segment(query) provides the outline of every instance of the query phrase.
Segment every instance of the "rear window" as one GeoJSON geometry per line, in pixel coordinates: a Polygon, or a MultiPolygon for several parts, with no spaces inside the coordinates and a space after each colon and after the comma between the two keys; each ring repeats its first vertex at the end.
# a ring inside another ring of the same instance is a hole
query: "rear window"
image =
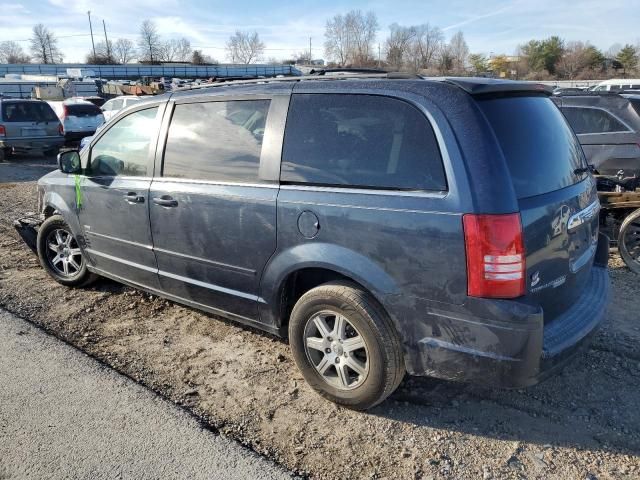
{"type": "Polygon", "coordinates": [[[624,132],[629,130],[625,125],[611,114],[604,110],[598,108],[580,107],[563,107],[562,111],[576,134],[594,134],[605,133],[624,132]]]}
{"type": "Polygon", "coordinates": [[[427,118],[416,108],[404,101],[384,96],[333,94],[298,94],[293,96],[288,112],[281,170],[281,181],[321,185],[410,190],[430,190],[441,191],[447,188],[442,160],[434,132],[427,118]]]}
{"type": "Polygon", "coordinates": [[[561,112],[550,99],[540,96],[532,97],[513,97],[495,98],[477,101],[492,127],[500,144],[511,174],[513,185],[518,198],[525,198],[551,192],[575,184],[583,178],[583,174],[577,176],[573,170],[586,166],[584,155],[580,144],[561,112]]]}
{"type": "Polygon", "coordinates": [[[41,122],[58,121],[58,118],[50,106],[44,102],[7,102],[2,105],[2,118],[4,122],[41,122]]]}
{"type": "Polygon", "coordinates": [[[67,116],[74,116],[83,117],[100,115],[102,113],[100,109],[96,106],[92,104],[66,104],[67,116]]]}

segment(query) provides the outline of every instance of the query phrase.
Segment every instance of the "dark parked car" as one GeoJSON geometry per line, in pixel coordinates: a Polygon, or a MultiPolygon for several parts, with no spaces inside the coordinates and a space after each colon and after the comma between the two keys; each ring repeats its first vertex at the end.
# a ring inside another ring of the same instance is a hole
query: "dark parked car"
{"type": "Polygon", "coordinates": [[[577,135],[589,163],[594,165],[597,173],[604,175],[616,175],[619,170],[623,170],[626,175],[633,175],[640,176],[640,109],[636,100],[614,93],[602,93],[590,92],[586,94],[573,94],[554,96],[553,100],[560,108],[577,135]]]}
{"type": "Polygon", "coordinates": [[[62,285],[83,286],[99,275],[289,338],[294,359],[311,387],[331,400],[358,410],[374,406],[394,391],[406,373],[506,387],[533,385],[578,350],[602,320],[608,289],[606,237],[599,236],[597,190],[575,135],[541,85],[483,79],[403,80],[365,76],[305,80],[275,80],[200,88],[141,101],[112,119],[82,151],[60,154],[61,169],[39,180],[39,202],[46,221],[39,227],[37,247],[42,266],[62,285]]]}
{"type": "Polygon", "coordinates": [[[45,101],[2,98],[0,102],[0,161],[14,153],[36,153],[55,154],[64,143],[64,134],[62,126],[57,116],[50,106],[45,101]]]}

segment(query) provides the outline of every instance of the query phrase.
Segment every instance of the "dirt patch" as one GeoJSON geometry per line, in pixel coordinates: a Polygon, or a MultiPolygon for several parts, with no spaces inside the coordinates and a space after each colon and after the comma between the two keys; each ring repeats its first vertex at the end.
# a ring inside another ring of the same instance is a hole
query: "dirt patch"
{"type": "Polygon", "coordinates": [[[35,256],[20,242],[9,221],[35,208],[35,183],[25,182],[0,189],[0,306],[31,321],[193,412],[213,427],[298,472],[316,478],[599,478],[638,478],[640,474],[640,402],[640,354],[637,347],[640,336],[640,278],[629,272],[615,254],[610,261],[613,295],[607,321],[588,350],[559,375],[536,387],[512,391],[491,390],[428,379],[407,378],[391,399],[365,414],[342,409],[320,398],[307,387],[292,360],[286,344],[281,340],[105,280],[86,290],[72,290],[59,286],[42,271],[35,256]]]}

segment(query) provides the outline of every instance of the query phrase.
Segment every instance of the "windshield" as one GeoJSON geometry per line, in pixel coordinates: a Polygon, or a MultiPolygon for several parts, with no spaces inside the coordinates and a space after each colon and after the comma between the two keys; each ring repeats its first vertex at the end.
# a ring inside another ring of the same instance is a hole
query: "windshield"
{"type": "Polygon", "coordinates": [[[8,102],[3,105],[3,121],[8,122],[41,122],[58,121],[58,118],[54,112],[48,104],[43,102],[8,102]]]}
{"type": "Polygon", "coordinates": [[[575,184],[584,177],[584,173],[576,175],[575,170],[586,166],[582,149],[576,137],[560,111],[549,98],[541,96],[519,96],[479,100],[478,104],[491,124],[501,147],[510,171],[514,188],[518,198],[524,198],[551,192],[575,184]]]}

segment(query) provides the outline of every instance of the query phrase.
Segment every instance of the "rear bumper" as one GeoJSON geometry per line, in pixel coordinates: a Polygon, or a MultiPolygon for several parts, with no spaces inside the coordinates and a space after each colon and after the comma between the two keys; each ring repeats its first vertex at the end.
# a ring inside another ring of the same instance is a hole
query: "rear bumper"
{"type": "Polygon", "coordinates": [[[585,347],[604,318],[609,292],[609,276],[605,266],[593,265],[588,283],[576,303],[562,315],[545,325],[542,308],[511,301],[479,301],[472,309],[461,307],[459,311],[439,311],[430,307],[427,317],[417,322],[414,329],[413,342],[405,342],[405,361],[408,373],[506,388],[519,388],[537,383],[562,366],[585,347]],[[469,310],[485,310],[479,315],[469,315],[469,310]]]}
{"type": "Polygon", "coordinates": [[[0,148],[5,149],[11,149],[19,152],[35,150],[46,150],[55,148],[59,148],[64,145],[65,138],[61,136],[57,136],[55,137],[12,138],[4,139],[0,139],[0,148]]]}

